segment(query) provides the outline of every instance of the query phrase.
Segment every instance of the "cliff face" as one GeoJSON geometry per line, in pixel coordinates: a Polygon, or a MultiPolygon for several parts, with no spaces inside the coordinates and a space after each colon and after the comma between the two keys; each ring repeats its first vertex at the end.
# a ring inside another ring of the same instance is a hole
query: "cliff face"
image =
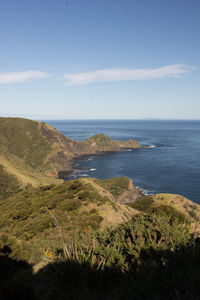
{"type": "Polygon", "coordinates": [[[65,136],[49,125],[41,122],[18,118],[0,118],[0,137],[1,141],[0,146],[0,171],[2,176],[6,173],[16,180],[19,186],[25,186],[28,184],[35,186],[43,184],[59,183],[58,177],[60,172],[68,172],[72,170],[72,166],[70,162],[73,158],[84,155],[97,154],[107,151],[118,151],[123,150],[126,148],[138,148],[139,144],[135,141],[124,142],[122,141],[114,141],[103,134],[97,135],[85,141],[76,141],[65,136]]]}

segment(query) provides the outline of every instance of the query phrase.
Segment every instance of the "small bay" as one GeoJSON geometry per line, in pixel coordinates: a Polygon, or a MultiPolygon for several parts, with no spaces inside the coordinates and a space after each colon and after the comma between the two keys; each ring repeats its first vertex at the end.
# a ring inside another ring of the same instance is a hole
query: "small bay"
{"type": "Polygon", "coordinates": [[[66,120],[44,121],[49,123],[65,135],[76,140],[84,140],[95,134],[103,133],[114,139],[120,139],[126,141],[133,138],[140,142],[141,145],[148,145],[150,148],[113,153],[107,153],[100,155],[88,157],[83,157],[73,163],[76,171],[72,174],[71,178],[79,177],[83,176],[94,177],[102,179],[119,176],[127,176],[132,179],[135,185],[149,193],[173,193],[180,194],[200,204],[200,121],[180,120],[66,120]]]}

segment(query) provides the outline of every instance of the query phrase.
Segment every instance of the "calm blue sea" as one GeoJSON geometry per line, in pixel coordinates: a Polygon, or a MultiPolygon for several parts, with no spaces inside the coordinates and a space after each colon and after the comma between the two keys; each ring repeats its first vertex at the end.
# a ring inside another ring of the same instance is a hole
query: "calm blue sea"
{"type": "Polygon", "coordinates": [[[75,162],[74,166],[79,172],[79,176],[83,176],[96,177],[102,179],[118,176],[127,176],[132,179],[135,185],[143,189],[148,193],[157,193],[161,192],[181,194],[200,204],[200,121],[159,121],[139,120],[135,121],[107,120],[96,121],[92,120],[74,120],[72,121],[47,121],[65,135],[77,140],[83,140],[97,133],[104,133],[114,139],[128,140],[132,138],[136,139],[143,145],[151,145],[152,148],[121,152],[83,158],[75,162]]]}

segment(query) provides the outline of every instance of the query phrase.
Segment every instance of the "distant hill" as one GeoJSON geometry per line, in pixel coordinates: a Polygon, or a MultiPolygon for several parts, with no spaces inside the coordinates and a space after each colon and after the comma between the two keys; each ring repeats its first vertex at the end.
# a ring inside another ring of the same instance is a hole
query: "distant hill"
{"type": "Polygon", "coordinates": [[[106,151],[119,151],[125,148],[138,148],[139,144],[135,141],[124,142],[114,141],[106,136],[104,135],[95,136],[86,141],[76,141],[66,137],[54,128],[46,123],[19,118],[0,118],[0,176],[1,180],[0,191],[0,198],[6,197],[12,193],[17,191],[29,184],[35,186],[49,184],[55,184],[60,183],[59,177],[63,174],[72,170],[71,160],[76,157],[84,155],[97,154],[106,151]],[[101,138],[101,143],[95,142],[101,138]],[[109,139],[109,146],[107,142],[109,139]]]}
{"type": "Polygon", "coordinates": [[[130,149],[138,148],[140,147],[138,142],[137,141],[132,139],[127,142],[126,142],[119,140],[113,140],[104,134],[96,134],[87,140],[88,143],[99,150],[108,151],[116,151],[129,148],[130,149]]]}

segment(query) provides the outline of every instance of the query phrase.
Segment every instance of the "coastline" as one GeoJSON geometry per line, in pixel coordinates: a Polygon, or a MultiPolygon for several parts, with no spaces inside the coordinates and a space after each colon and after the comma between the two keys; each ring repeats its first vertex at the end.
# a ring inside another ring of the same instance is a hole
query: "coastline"
{"type": "Polygon", "coordinates": [[[124,148],[120,150],[110,150],[100,151],[89,154],[84,154],[75,156],[74,158],[69,161],[69,162],[71,166],[71,170],[61,171],[58,172],[58,179],[69,180],[71,179],[68,179],[70,176],[75,170],[73,166],[76,162],[78,163],[83,158],[88,158],[88,159],[92,157],[93,156],[99,156],[113,153],[117,153],[129,151],[131,150],[132,151],[144,148],[150,148],[148,147],[144,147],[140,145],[140,147],[136,148],[124,148]]]}
{"type": "MultiPolygon", "coordinates": [[[[63,179],[64,181],[68,181],[87,177],[88,178],[94,178],[98,179],[99,178],[87,175],[85,175],[79,176],[80,173],[85,171],[82,169],[77,169],[73,166],[78,164],[82,159],[87,160],[91,160],[95,159],[95,156],[97,156],[109,154],[114,153],[125,152],[130,150],[132,151],[144,148],[148,149],[153,147],[143,146],[145,147],[141,146],[141,144],[139,148],[130,149],[130,148],[114,151],[115,150],[106,151],[102,151],[97,153],[81,155],[77,156],[70,161],[72,168],[73,169],[69,171],[59,172],[59,179],[63,179]]],[[[138,199],[140,198],[144,198],[148,197],[154,193],[148,193],[148,191],[143,188],[136,186],[131,178],[128,177],[131,182],[136,190],[138,194],[138,199]]],[[[87,169],[86,173],[91,172],[97,170],[92,168],[88,170],[87,169]]],[[[114,178],[116,177],[108,177],[110,178],[105,178],[107,179],[114,178]]],[[[124,203],[124,204],[128,204],[129,202],[128,203],[124,203]]]]}

